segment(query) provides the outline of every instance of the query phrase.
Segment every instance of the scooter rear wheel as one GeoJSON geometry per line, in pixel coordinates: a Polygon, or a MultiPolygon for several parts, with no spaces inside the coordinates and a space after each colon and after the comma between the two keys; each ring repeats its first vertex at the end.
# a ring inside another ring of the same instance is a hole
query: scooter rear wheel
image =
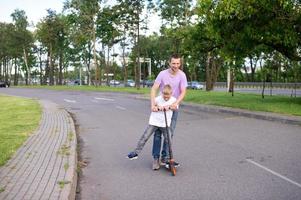
{"type": "Polygon", "coordinates": [[[173,176],[177,175],[176,174],[176,168],[174,166],[170,166],[170,170],[173,176]]]}

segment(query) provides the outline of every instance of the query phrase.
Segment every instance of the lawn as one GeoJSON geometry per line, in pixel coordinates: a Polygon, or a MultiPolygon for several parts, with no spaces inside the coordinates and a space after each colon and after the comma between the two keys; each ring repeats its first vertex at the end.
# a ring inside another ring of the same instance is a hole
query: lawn
{"type": "Polygon", "coordinates": [[[41,117],[42,110],[38,102],[34,100],[22,98],[5,96],[0,95],[0,153],[0,166],[4,165],[12,156],[16,151],[37,127],[40,121],[41,117]]]}
{"type": "Polygon", "coordinates": [[[301,97],[294,98],[286,96],[282,96],[278,95],[272,96],[266,95],[263,100],[260,94],[240,93],[236,92],[232,98],[231,93],[221,92],[216,92],[194,91],[188,91],[184,101],[191,102],[201,104],[214,105],[244,109],[252,111],[258,111],[271,112],[290,115],[301,116],[301,97]]]}
{"type": "MultiPolygon", "coordinates": [[[[188,90],[187,94],[184,101],[187,102],[191,102],[199,104],[215,105],[229,107],[245,109],[252,111],[260,111],[271,112],[290,115],[301,116],[301,97],[293,98],[288,96],[284,96],[276,95],[272,96],[266,95],[263,100],[260,94],[244,93],[240,93],[236,92],[232,98],[231,93],[223,92],[217,92],[213,91],[209,92],[197,90],[188,90]]],[[[150,88],[142,88],[138,90],[134,88],[112,87],[102,86],[98,87],[92,86],[36,86],[32,87],[25,87],[28,88],[39,88],[59,90],[69,90],[92,91],[100,91],[123,92],[143,94],[148,96],[150,92],[150,88]]]]}

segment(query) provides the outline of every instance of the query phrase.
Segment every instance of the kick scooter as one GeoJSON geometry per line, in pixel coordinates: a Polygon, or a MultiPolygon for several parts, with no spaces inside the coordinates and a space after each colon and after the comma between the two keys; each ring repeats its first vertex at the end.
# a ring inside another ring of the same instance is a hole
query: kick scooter
{"type": "Polygon", "coordinates": [[[177,175],[176,174],[175,162],[173,158],[172,145],[170,136],[169,131],[169,129],[167,121],[166,113],[166,109],[164,107],[164,113],[166,128],[166,138],[165,136],[167,143],[169,151],[169,161],[168,165],[169,165],[168,167],[170,170],[173,176],[177,175]]]}

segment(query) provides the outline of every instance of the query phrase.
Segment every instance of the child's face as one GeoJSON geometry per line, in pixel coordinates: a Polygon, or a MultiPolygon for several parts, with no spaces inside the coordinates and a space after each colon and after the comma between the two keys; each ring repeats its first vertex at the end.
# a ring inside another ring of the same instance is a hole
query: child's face
{"type": "Polygon", "coordinates": [[[168,101],[169,100],[171,96],[171,92],[163,92],[163,97],[165,101],[168,101]]]}

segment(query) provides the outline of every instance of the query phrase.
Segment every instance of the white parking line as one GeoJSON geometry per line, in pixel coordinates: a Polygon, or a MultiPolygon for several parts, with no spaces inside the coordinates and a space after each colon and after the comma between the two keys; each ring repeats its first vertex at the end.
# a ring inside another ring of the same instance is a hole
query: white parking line
{"type": "Polygon", "coordinates": [[[116,106],[117,109],[126,110],[126,108],[120,106],[116,106]]]}
{"type": "Polygon", "coordinates": [[[252,164],[256,165],[256,166],[261,168],[271,173],[276,176],[277,176],[282,179],[287,181],[295,185],[300,188],[301,188],[301,184],[298,183],[278,173],[262,165],[261,165],[250,159],[247,159],[245,160],[252,164]]]}
{"type": "Polygon", "coordinates": [[[69,103],[76,103],[76,101],[74,100],[65,99],[63,100],[69,103]]]}
{"type": "Polygon", "coordinates": [[[113,99],[105,98],[95,97],[94,98],[98,100],[111,101],[116,101],[113,99]]]}

